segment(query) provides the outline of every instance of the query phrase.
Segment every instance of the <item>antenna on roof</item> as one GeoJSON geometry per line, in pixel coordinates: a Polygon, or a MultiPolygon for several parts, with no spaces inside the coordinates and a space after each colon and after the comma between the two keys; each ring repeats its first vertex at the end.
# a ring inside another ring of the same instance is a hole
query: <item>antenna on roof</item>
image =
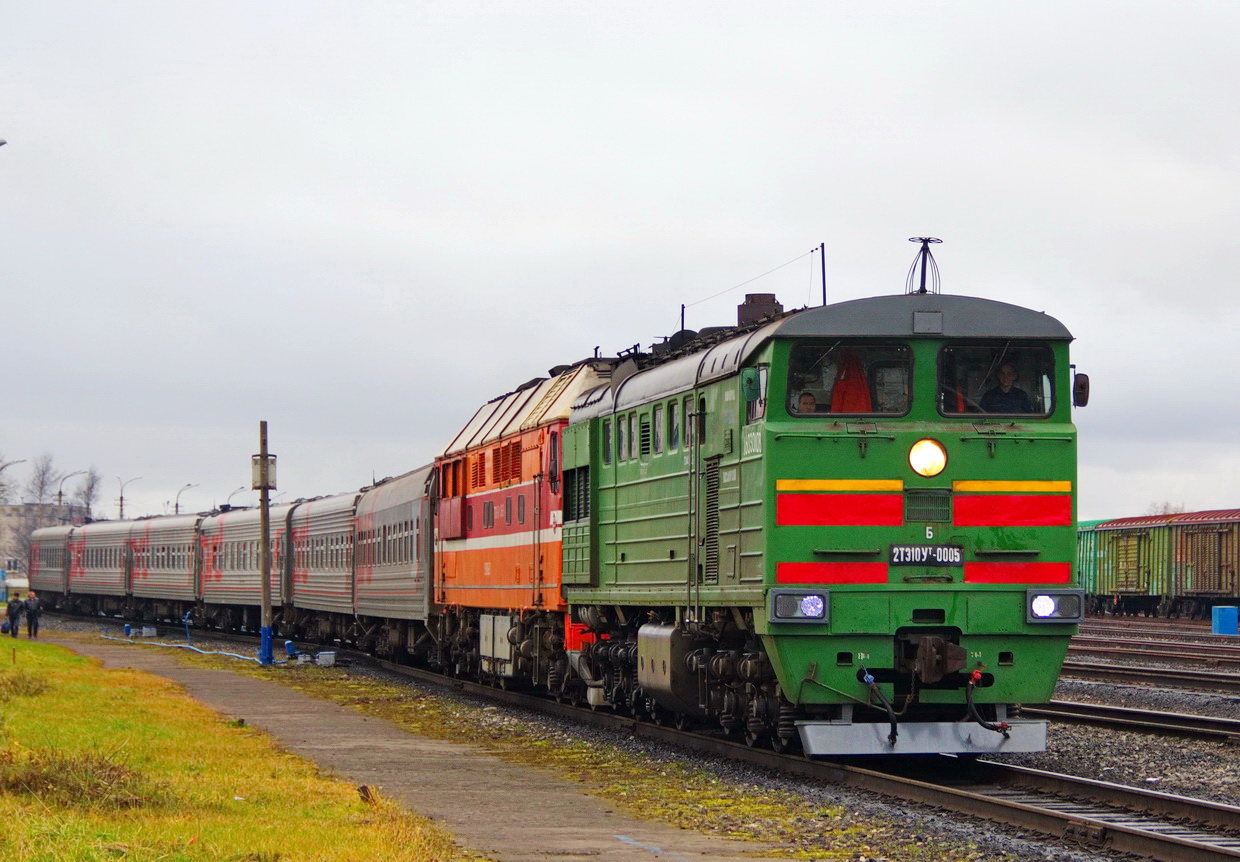
{"type": "Polygon", "coordinates": [[[922,246],[910,269],[906,282],[906,294],[920,293],[924,294],[928,292],[936,294],[940,292],[940,279],[937,264],[929,250],[929,245],[941,243],[941,239],[930,237],[911,237],[908,241],[918,243],[922,246]],[[914,282],[919,259],[921,263],[920,285],[915,289],[914,282]],[[927,292],[927,273],[928,269],[932,274],[930,289],[927,292]]]}

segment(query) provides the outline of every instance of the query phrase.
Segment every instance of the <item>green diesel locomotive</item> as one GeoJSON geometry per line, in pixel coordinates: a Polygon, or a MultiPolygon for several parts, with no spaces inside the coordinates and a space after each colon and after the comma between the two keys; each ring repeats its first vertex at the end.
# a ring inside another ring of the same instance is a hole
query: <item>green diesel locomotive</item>
{"type": "Polygon", "coordinates": [[[1029,751],[1045,748],[1045,723],[1018,719],[1015,705],[1047,702],[1085,605],[1075,572],[1076,435],[1070,412],[1087,399],[1088,380],[1071,372],[1068,329],[1046,314],[1002,302],[922,291],[844,302],[787,314],[773,309],[756,323],[665,346],[662,355],[631,356],[615,368],[609,381],[578,397],[563,437],[563,583],[571,614],[564,663],[549,680],[555,692],[677,723],[719,724],[753,744],[802,747],[808,755],[1029,751]]]}

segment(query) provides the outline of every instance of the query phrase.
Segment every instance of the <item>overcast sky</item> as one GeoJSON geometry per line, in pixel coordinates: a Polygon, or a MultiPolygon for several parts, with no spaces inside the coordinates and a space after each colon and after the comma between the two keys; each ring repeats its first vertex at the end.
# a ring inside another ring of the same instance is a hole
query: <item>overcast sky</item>
{"type": "MultiPolygon", "coordinates": [[[[247,486],[261,418],[268,420],[284,498],[345,491],[428,462],[479,405],[558,364],[653,341],[678,329],[679,310],[825,244],[830,300],[901,292],[917,235],[936,235],[943,290],[1023,304],[1055,315],[1075,334],[1075,362],[1093,378],[1093,403],[1079,411],[1081,518],[1135,515],[1164,500],[1193,509],[1240,507],[1237,260],[1240,214],[1239,4],[1229,2],[811,3],[133,2],[8,4],[0,32],[0,220],[4,366],[0,450],[9,461],[50,453],[65,472],[95,467],[106,477],[98,514],[114,517],[120,478],[129,515],[162,513],[184,484],[183,509],[257,500],[247,486]]],[[[745,291],[774,292],[788,308],[819,302],[818,259],[806,257],[759,281],[688,309],[688,327],[731,323],[745,291]]],[[[5,478],[25,482],[24,463],[5,478]]]]}

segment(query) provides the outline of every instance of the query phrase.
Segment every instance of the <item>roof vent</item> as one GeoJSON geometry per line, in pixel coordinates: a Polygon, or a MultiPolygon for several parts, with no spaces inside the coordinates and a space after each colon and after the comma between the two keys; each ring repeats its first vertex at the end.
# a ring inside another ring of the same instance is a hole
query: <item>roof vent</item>
{"type": "Polygon", "coordinates": [[[747,326],[758,322],[764,319],[783,314],[783,306],[776,299],[776,294],[747,294],[743,303],[738,306],[738,326],[747,326]]]}

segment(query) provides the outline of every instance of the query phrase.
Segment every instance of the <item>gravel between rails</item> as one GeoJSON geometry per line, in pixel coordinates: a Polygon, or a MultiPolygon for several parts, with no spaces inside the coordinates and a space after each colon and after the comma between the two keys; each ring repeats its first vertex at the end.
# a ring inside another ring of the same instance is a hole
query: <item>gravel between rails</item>
{"type": "MultiPolygon", "coordinates": [[[[533,729],[550,741],[582,740],[587,743],[615,746],[636,758],[648,759],[653,769],[691,757],[696,765],[730,785],[738,796],[744,795],[747,787],[773,788],[795,794],[819,805],[844,808],[850,823],[862,828],[872,825],[896,824],[901,834],[927,850],[920,858],[966,857],[968,844],[976,848],[974,859],[1049,862],[1108,862],[1125,857],[1101,851],[1078,849],[1054,839],[890,799],[862,791],[784,775],[679,748],[508,707],[436,687],[433,693],[477,709],[479,726],[499,730],[516,722],[533,729]]],[[[121,635],[120,624],[111,621],[87,622],[50,616],[45,617],[45,626],[66,632],[121,635]]],[[[1051,746],[1098,747],[1098,740],[1083,727],[1052,727],[1051,746]]],[[[231,641],[214,640],[207,634],[194,633],[193,644],[203,649],[248,654],[248,650],[231,641]]],[[[422,689],[420,684],[376,668],[354,665],[348,672],[422,689]]],[[[1140,734],[1143,751],[1158,742],[1167,748],[1167,762],[1184,755],[1175,741],[1140,734]]],[[[890,857],[879,847],[874,855],[856,855],[848,862],[881,862],[909,858],[904,849],[893,849],[890,857]]],[[[1079,773],[1107,780],[1120,780],[1111,772],[1085,772],[1070,754],[1059,771],[1079,773]]],[[[1042,768],[1056,768],[1037,758],[1058,758],[1053,752],[1036,755],[1012,756],[1011,760],[1042,768]]],[[[181,633],[171,627],[159,627],[163,642],[179,642],[181,633]]],[[[1093,764],[1093,758],[1079,762],[1093,764]]]]}

